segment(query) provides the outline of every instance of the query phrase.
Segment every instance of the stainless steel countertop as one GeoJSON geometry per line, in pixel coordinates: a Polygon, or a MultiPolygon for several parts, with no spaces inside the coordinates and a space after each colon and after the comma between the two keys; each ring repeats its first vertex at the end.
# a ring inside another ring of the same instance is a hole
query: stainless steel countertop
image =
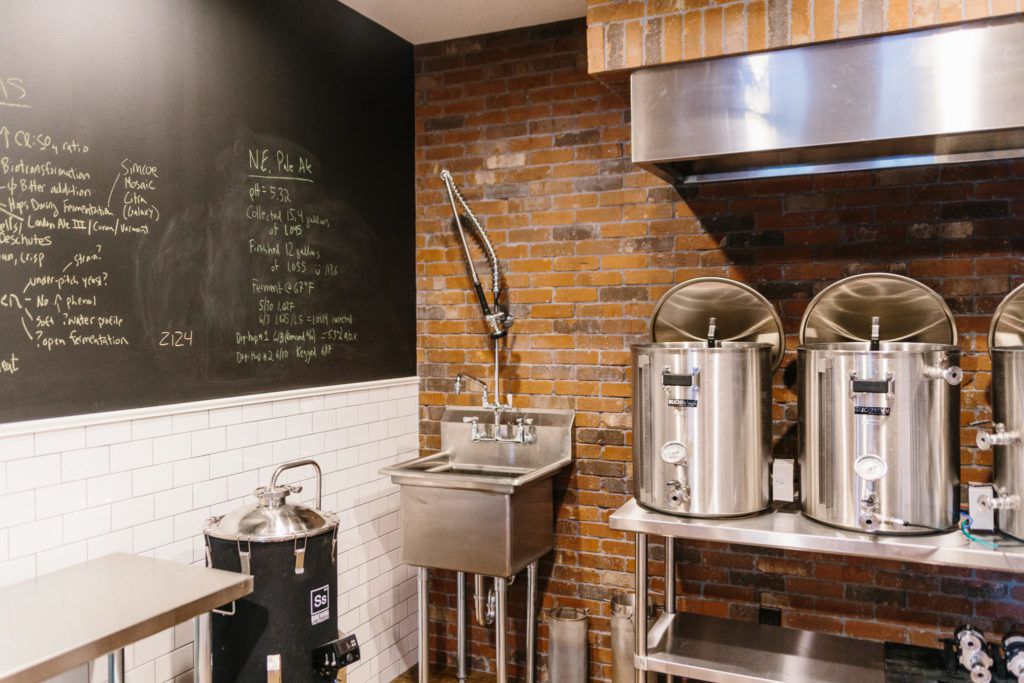
{"type": "Polygon", "coordinates": [[[14,683],[43,680],[249,594],[254,589],[252,576],[121,553],[117,553],[0,589],[0,681],[14,683]]]}
{"type": "Polygon", "coordinates": [[[631,499],[610,516],[610,527],[615,530],[639,532],[677,538],[859,556],[929,564],[956,566],[1013,572],[1024,572],[1024,547],[1019,544],[994,549],[969,541],[959,532],[915,536],[873,535],[834,528],[817,522],[794,510],[774,509],[754,516],[728,519],[708,519],[686,518],[648,511],[631,499]]]}

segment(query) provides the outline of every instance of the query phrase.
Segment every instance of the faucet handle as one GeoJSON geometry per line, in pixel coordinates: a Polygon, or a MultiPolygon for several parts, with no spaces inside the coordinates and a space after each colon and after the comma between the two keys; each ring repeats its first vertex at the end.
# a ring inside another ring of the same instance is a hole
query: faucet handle
{"type": "Polygon", "coordinates": [[[462,419],[463,423],[470,424],[477,424],[479,418],[474,416],[475,417],[463,417],[462,419]]]}

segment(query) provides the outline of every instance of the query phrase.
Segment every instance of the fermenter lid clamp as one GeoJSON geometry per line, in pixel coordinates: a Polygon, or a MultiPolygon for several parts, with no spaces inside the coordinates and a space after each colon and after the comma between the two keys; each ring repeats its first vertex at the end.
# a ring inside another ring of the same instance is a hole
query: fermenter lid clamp
{"type": "Polygon", "coordinates": [[[775,308],[763,295],[744,283],[721,277],[698,277],[677,284],[664,294],[655,307],[650,323],[650,337],[654,343],[708,341],[713,338],[714,342],[749,342],[770,344],[773,372],[781,363],[785,347],[785,337],[780,316],[775,308]]]}
{"type": "Polygon", "coordinates": [[[922,283],[901,275],[889,273],[866,273],[847,277],[829,285],[816,295],[805,310],[800,326],[799,337],[800,345],[813,344],[871,341],[873,327],[878,330],[878,339],[883,342],[929,343],[955,346],[958,341],[958,333],[952,312],[940,295],[922,283]],[[878,323],[873,326],[873,318],[878,318],[878,323]]]}

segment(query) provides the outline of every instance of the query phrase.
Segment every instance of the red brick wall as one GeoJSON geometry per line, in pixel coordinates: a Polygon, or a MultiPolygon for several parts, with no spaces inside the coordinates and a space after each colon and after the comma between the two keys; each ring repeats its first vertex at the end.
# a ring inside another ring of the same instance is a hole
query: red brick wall
{"type": "MultiPolygon", "coordinates": [[[[654,302],[673,284],[698,275],[723,275],[753,284],[777,305],[791,334],[810,298],[827,283],[856,272],[893,271],[917,278],[940,291],[956,312],[971,383],[963,389],[964,423],[987,416],[988,358],[984,351],[988,317],[1004,294],[1024,278],[1024,161],[707,185],[679,196],[672,188],[630,164],[628,103],[586,75],[585,25],[581,20],[417,48],[417,217],[422,450],[438,448],[438,420],[445,404],[475,404],[478,395],[454,397],[451,378],[461,369],[486,378],[491,355],[454,233],[438,172],[448,167],[489,232],[507,269],[516,321],[505,350],[505,377],[521,406],[575,408],[575,467],[557,479],[557,551],[540,565],[544,607],[567,603],[590,609],[592,679],[607,679],[610,661],[607,598],[632,584],[632,538],[607,529],[607,516],[628,499],[631,484],[629,346],[643,340],[654,302]]],[[[1024,585],[1015,576],[712,544],[680,544],[681,599],[687,610],[750,619],[760,604],[782,607],[784,625],[908,643],[931,643],[967,617],[991,633],[1000,633],[1016,618],[1024,621],[1024,585]]],[[[788,355],[775,379],[776,454],[795,456],[795,337],[790,334],[788,355]]],[[[435,573],[431,641],[437,660],[455,653],[451,576],[435,573]]],[[[493,670],[493,631],[472,628],[473,668],[493,670]]],[[[989,477],[989,454],[964,446],[964,479],[979,480],[989,477]]],[[[513,587],[512,615],[522,614],[523,580],[513,587]]],[[[509,646],[522,658],[521,622],[509,646]]],[[[963,443],[974,444],[973,430],[964,428],[963,443]]],[[[540,649],[546,651],[546,627],[542,625],[540,649]]]]}
{"type": "Polygon", "coordinates": [[[639,67],[867,35],[902,31],[1020,12],[1022,0],[825,0],[665,0],[587,0],[589,72],[606,76],[614,72],[639,67]]]}

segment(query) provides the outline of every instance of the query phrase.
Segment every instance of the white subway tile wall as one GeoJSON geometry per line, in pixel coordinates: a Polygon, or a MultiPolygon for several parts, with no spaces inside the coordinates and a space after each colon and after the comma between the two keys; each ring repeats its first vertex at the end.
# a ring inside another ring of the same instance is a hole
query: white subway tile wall
{"type": "MultiPolygon", "coordinates": [[[[115,552],[127,552],[194,564],[204,563],[202,530],[208,517],[223,514],[247,502],[255,486],[268,484],[274,468],[284,462],[301,458],[315,458],[324,472],[323,507],[339,514],[339,629],[359,637],[363,659],[347,671],[350,683],[387,683],[409,668],[416,660],[415,572],[400,563],[400,518],[398,489],[377,473],[380,467],[414,457],[418,448],[418,382],[412,378],[377,388],[332,387],[324,394],[221,406],[210,410],[185,408],[176,414],[0,437],[0,587],[115,552]]],[[[131,683],[183,683],[192,680],[192,623],[185,623],[134,644],[126,650],[127,680],[131,683]]],[[[62,683],[99,683],[107,680],[105,660],[55,678],[62,683]]],[[[307,469],[282,474],[282,481],[304,484],[301,500],[311,504],[315,487],[307,469]]]]}

